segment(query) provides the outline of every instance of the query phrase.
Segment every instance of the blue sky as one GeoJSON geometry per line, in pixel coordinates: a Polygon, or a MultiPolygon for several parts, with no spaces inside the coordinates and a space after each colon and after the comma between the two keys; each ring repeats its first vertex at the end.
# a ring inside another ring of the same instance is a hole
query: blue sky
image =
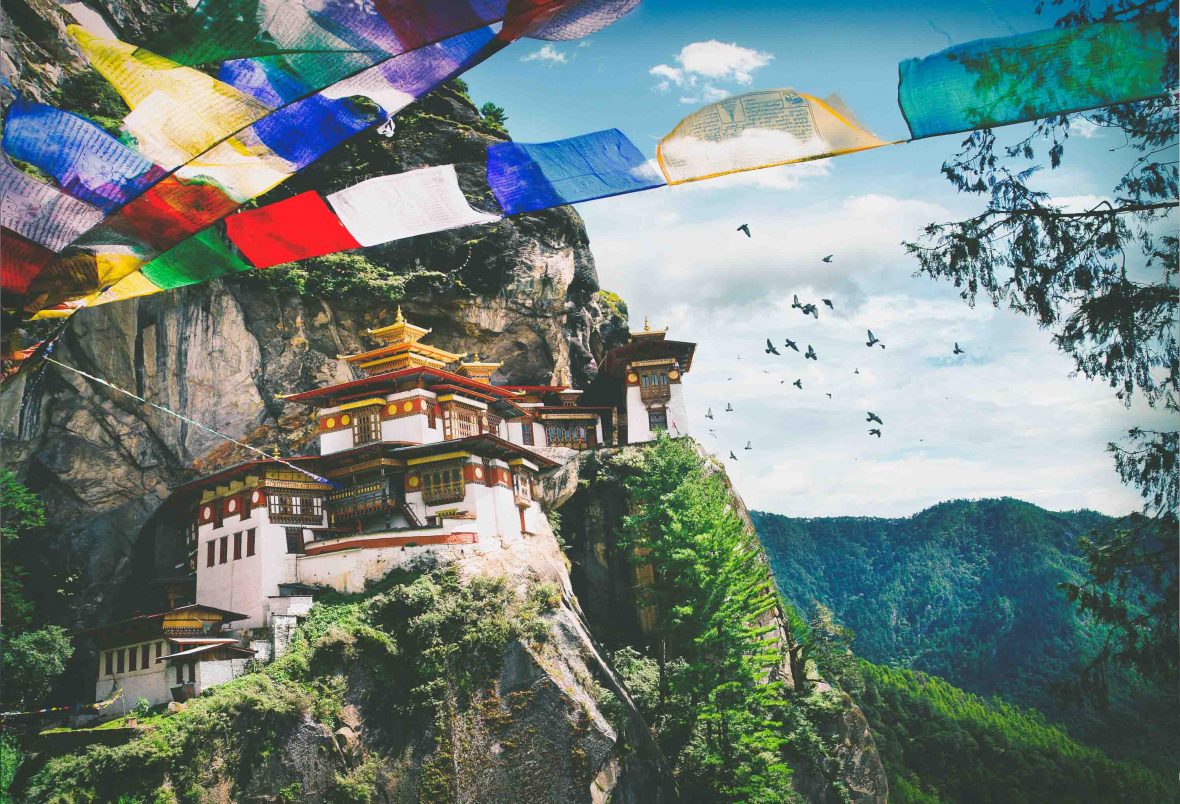
{"type": "MultiPolygon", "coordinates": [[[[960,218],[983,207],[980,199],[956,195],[938,171],[960,140],[953,135],[859,154],[581,204],[602,285],[624,296],[637,327],[646,315],[674,337],[699,342],[696,361],[685,381],[696,437],[721,456],[739,455],[726,463],[748,505],[791,515],[906,515],[946,498],[1012,495],[1055,509],[1089,507],[1119,515],[1138,506],[1136,494],[1120,485],[1104,445],[1134,424],[1158,424],[1158,414],[1122,408],[1108,388],[1070,375],[1073,366],[1031,322],[1002,309],[966,307],[952,287],[913,277],[914,264],[898,243],[918,236],[925,222],[960,218]],[[820,361],[762,353],[767,336],[814,344],[820,361]],[[832,298],[836,308],[812,322],[788,307],[794,292],[806,299],[832,298]],[[869,438],[864,418],[870,409],[886,420],[883,439],[869,438]],[[866,327],[889,345],[885,351],[863,347],[866,327]],[[748,222],[755,237],[748,240],[733,229],[748,222]],[[951,355],[956,340],[968,354],[951,355]]],[[[822,96],[836,91],[867,127],[882,138],[901,138],[907,132],[896,103],[897,62],[969,40],[1049,27],[1053,19],[1036,17],[1032,2],[843,3],[828,10],[800,2],[644,2],[630,17],[582,42],[543,43],[525,40],[465,76],[478,103],[489,99],[505,107],[515,140],[542,141],[618,126],[649,156],[657,140],[707,97],[759,88],[787,87],[822,96]]],[[[1042,174],[1039,186],[1079,205],[1104,197],[1126,156],[1110,151],[1119,143],[1079,122],[1062,169],[1042,174]]]]}

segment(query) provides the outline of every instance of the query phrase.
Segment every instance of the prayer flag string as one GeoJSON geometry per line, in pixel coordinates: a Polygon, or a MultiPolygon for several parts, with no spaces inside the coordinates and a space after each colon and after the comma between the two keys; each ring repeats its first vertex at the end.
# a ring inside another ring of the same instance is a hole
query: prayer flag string
{"type": "MultiPolygon", "coordinates": [[[[313,12],[300,0],[239,0],[229,12],[206,0],[174,31],[165,55],[79,33],[85,52],[133,108],[123,125],[138,147],[127,146],[84,118],[18,98],[8,111],[3,139],[4,154],[36,167],[56,183],[49,184],[0,162],[5,255],[2,285],[8,307],[44,317],[67,315],[83,306],[140,296],[221,276],[461,226],[494,223],[503,215],[471,207],[459,188],[454,166],[447,165],[376,178],[325,196],[312,192],[234,215],[241,203],[273,187],[349,137],[386,119],[412,101],[521,36],[561,40],[595,31],[629,12],[639,0],[376,0],[372,8],[327,0],[313,12]],[[193,30],[218,31],[237,58],[223,60],[217,79],[183,64],[196,53],[193,30]],[[325,55],[359,69],[309,95],[326,74],[314,72],[325,55]],[[209,113],[198,119],[182,112],[196,100],[209,113]],[[469,26],[490,19],[500,20],[500,31],[469,26]],[[466,26],[470,32],[438,40],[438,36],[466,26]],[[378,110],[356,104],[358,94],[372,101],[378,110]],[[364,67],[373,53],[385,60],[364,67]]],[[[785,88],[751,92],[709,104],[685,118],[658,144],[653,164],[616,128],[549,143],[495,143],[486,150],[488,185],[504,216],[739,172],[862,151],[891,144],[868,131],[835,95],[823,99],[785,88]]],[[[968,43],[899,65],[899,105],[914,139],[1164,96],[1168,21],[1149,16],[1135,21],[1109,21],[968,43]]]]}

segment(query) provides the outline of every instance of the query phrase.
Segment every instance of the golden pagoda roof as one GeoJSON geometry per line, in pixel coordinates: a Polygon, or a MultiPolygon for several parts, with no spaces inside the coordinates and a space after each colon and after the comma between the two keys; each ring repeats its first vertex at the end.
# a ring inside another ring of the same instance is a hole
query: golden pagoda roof
{"type": "Polygon", "coordinates": [[[403,342],[387,344],[372,350],[351,355],[338,355],[338,358],[350,363],[363,365],[372,362],[376,362],[383,358],[390,357],[403,353],[407,353],[425,358],[445,364],[449,364],[464,358],[465,354],[454,353],[432,346],[415,342],[403,342]]]}
{"type": "Polygon", "coordinates": [[[629,333],[631,341],[648,340],[664,340],[668,331],[666,326],[664,329],[653,330],[650,325],[649,321],[645,316],[644,329],[638,332],[632,331],[629,333]]]}
{"type": "Polygon", "coordinates": [[[442,368],[464,358],[465,354],[453,353],[443,349],[421,343],[420,339],[432,330],[411,324],[405,318],[399,305],[394,323],[385,327],[368,330],[369,334],[383,343],[379,347],[351,355],[338,355],[339,359],[370,373],[377,371],[419,365],[442,368]]]}
{"type": "Polygon", "coordinates": [[[481,361],[477,352],[473,360],[461,363],[456,371],[460,374],[481,382],[488,383],[492,374],[502,365],[502,362],[495,362],[481,361]]]}
{"type": "Polygon", "coordinates": [[[397,309],[395,321],[389,325],[375,329],[369,329],[368,334],[379,340],[389,343],[415,343],[431,331],[431,329],[419,327],[406,321],[399,304],[397,309]]]}

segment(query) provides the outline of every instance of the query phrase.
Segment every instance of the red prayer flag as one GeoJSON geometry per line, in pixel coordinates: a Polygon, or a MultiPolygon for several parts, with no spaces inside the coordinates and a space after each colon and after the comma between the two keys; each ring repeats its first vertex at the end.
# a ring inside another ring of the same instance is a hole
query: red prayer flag
{"type": "Polygon", "coordinates": [[[225,220],[226,234],[242,254],[257,268],[265,268],[282,263],[361,247],[318,193],[314,191],[308,191],[279,202],[230,216],[225,220]]]}

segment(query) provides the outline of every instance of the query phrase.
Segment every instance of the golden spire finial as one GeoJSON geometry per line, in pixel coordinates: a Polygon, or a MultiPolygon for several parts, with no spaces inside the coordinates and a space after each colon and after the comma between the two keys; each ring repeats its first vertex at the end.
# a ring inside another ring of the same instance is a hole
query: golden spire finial
{"type": "Polygon", "coordinates": [[[644,332],[650,332],[651,330],[649,321],[649,317],[645,316],[644,327],[644,332]]]}
{"type": "Polygon", "coordinates": [[[478,351],[474,352],[474,357],[473,362],[477,363],[480,362],[480,356],[478,351]]]}
{"type": "Polygon", "coordinates": [[[401,306],[398,305],[396,313],[395,323],[405,323],[405,319],[403,315],[401,306]]]}

